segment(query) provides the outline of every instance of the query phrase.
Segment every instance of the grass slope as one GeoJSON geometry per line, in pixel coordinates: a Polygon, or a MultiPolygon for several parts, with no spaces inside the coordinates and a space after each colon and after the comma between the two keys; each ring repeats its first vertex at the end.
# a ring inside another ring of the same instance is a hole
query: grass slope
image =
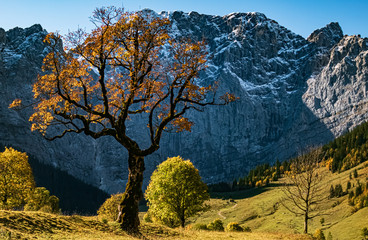
{"type": "MultiPolygon", "coordinates": [[[[211,207],[210,211],[203,213],[199,216],[190,220],[191,224],[202,223],[208,223],[219,217],[224,223],[224,226],[230,222],[238,222],[244,227],[250,227],[254,233],[283,233],[294,234],[303,232],[303,217],[297,217],[293,214],[289,212],[282,206],[281,201],[283,201],[284,196],[280,188],[282,180],[272,183],[270,187],[223,194],[213,195],[219,198],[211,198],[209,204],[211,207]]],[[[348,203],[348,195],[342,197],[329,199],[321,203],[319,209],[324,215],[310,220],[309,225],[309,233],[313,233],[318,229],[322,229],[327,237],[328,232],[331,232],[333,239],[346,240],[361,240],[361,229],[368,226],[368,208],[364,208],[354,213],[353,208],[348,203]],[[322,225],[320,220],[323,216],[326,222],[322,225]]],[[[325,176],[322,183],[325,187],[327,197],[331,185],[341,184],[345,192],[348,180],[355,186],[358,180],[364,185],[368,178],[368,163],[363,163],[343,173],[332,173],[323,167],[320,172],[325,176]],[[358,178],[349,179],[349,174],[358,169],[358,178]]]]}
{"type": "MultiPolygon", "coordinates": [[[[244,227],[250,227],[252,232],[248,233],[200,231],[190,230],[190,226],[186,229],[172,229],[162,226],[143,222],[141,228],[144,239],[182,239],[186,240],[193,239],[205,240],[248,239],[258,240],[265,239],[271,240],[286,239],[312,239],[308,236],[300,234],[303,229],[302,217],[296,217],[285,209],[281,203],[284,197],[280,188],[282,180],[272,183],[269,187],[229,193],[214,194],[208,203],[211,207],[209,211],[203,213],[187,221],[192,225],[199,223],[208,223],[218,218],[222,220],[225,226],[230,222],[238,222],[244,227]]],[[[75,215],[71,216],[55,215],[38,212],[4,211],[0,211],[0,239],[107,239],[137,239],[121,231],[116,223],[104,223],[96,217],[87,217],[75,215]]],[[[325,222],[322,226],[320,222],[320,217],[311,220],[309,225],[310,233],[314,233],[316,229],[322,229],[327,237],[330,231],[334,239],[345,240],[361,240],[361,229],[368,226],[368,208],[364,208],[355,212],[348,202],[348,195],[338,198],[328,199],[320,204],[320,210],[324,215],[325,222]]],[[[325,168],[321,168],[321,173],[325,176],[322,183],[325,187],[327,197],[331,185],[341,184],[345,192],[348,180],[356,187],[358,179],[362,184],[368,180],[368,163],[363,163],[347,171],[340,173],[331,173],[325,168]],[[349,175],[356,169],[358,170],[358,178],[349,179],[349,175]]]]}

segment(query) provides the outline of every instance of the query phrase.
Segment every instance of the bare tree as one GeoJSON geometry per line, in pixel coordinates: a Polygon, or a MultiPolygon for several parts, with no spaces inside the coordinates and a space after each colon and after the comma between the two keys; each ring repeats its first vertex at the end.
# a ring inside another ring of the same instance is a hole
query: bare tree
{"type": "Polygon", "coordinates": [[[320,172],[319,164],[323,156],[321,148],[311,148],[306,153],[301,154],[291,162],[290,171],[286,172],[285,177],[286,178],[285,185],[281,188],[285,196],[285,200],[281,203],[287,210],[299,216],[304,216],[304,233],[308,233],[308,220],[322,215],[317,206],[323,201],[327,199],[327,197],[324,186],[321,183],[323,176],[320,172]]]}

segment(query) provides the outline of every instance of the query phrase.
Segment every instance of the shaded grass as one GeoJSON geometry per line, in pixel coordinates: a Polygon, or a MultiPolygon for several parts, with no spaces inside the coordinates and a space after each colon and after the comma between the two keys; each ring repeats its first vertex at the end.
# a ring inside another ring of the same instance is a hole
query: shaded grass
{"type": "Polygon", "coordinates": [[[67,240],[76,239],[80,240],[95,239],[113,240],[144,239],[150,239],[154,240],[158,239],[179,240],[177,239],[189,240],[193,239],[206,240],[213,240],[240,239],[244,240],[251,239],[256,240],[267,239],[271,240],[286,239],[298,239],[303,240],[310,239],[309,236],[278,233],[246,233],[226,232],[204,231],[197,231],[179,228],[180,229],[173,229],[160,225],[149,223],[142,223],[140,230],[142,235],[139,237],[130,236],[119,229],[119,225],[115,222],[105,223],[98,221],[96,217],[85,217],[76,215],[70,216],[55,215],[38,212],[0,211],[0,239],[63,239],[67,240]]]}

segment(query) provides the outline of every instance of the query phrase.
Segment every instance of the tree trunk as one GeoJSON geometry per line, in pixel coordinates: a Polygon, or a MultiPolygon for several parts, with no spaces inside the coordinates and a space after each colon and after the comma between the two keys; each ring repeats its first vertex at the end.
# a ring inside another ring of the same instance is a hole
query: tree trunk
{"type": "Polygon", "coordinates": [[[185,219],[184,215],[180,217],[182,218],[180,219],[181,223],[181,227],[184,228],[185,226],[185,219]]]}
{"type": "Polygon", "coordinates": [[[119,212],[117,220],[121,225],[122,230],[126,231],[133,234],[139,234],[139,225],[140,223],[138,215],[139,210],[138,207],[139,202],[143,197],[142,187],[143,179],[143,174],[145,169],[144,162],[144,157],[135,155],[129,152],[129,157],[128,161],[129,165],[129,171],[128,182],[121,202],[119,206],[119,212]]]}
{"type": "Polygon", "coordinates": [[[305,212],[304,221],[304,233],[307,234],[308,232],[308,221],[309,217],[308,216],[308,212],[305,212]]]}

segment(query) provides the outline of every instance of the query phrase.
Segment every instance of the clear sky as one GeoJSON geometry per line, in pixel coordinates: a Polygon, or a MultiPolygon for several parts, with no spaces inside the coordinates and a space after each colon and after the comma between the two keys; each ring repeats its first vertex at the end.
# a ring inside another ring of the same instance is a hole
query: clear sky
{"type": "Polygon", "coordinates": [[[125,10],[134,11],[146,8],[154,9],[157,12],[165,11],[181,10],[185,12],[195,11],[202,13],[222,16],[234,12],[262,12],[268,17],[275,20],[280,24],[300,35],[306,37],[316,29],[320,28],[331,22],[336,21],[340,23],[344,33],[349,35],[360,34],[364,37],[368,37],[368,0],[251,0],[137,0],[0,0],[0,26],[6,30],[18,26],[23,28],[28,27],[36,23],[40,23],[48,32],[57,31],[57,30],[64,34],[71,30],[75,30],[79,27],[88,29],[92,27],[89,18],[96,7],[107,6],[124,6],[125,10]]]}

